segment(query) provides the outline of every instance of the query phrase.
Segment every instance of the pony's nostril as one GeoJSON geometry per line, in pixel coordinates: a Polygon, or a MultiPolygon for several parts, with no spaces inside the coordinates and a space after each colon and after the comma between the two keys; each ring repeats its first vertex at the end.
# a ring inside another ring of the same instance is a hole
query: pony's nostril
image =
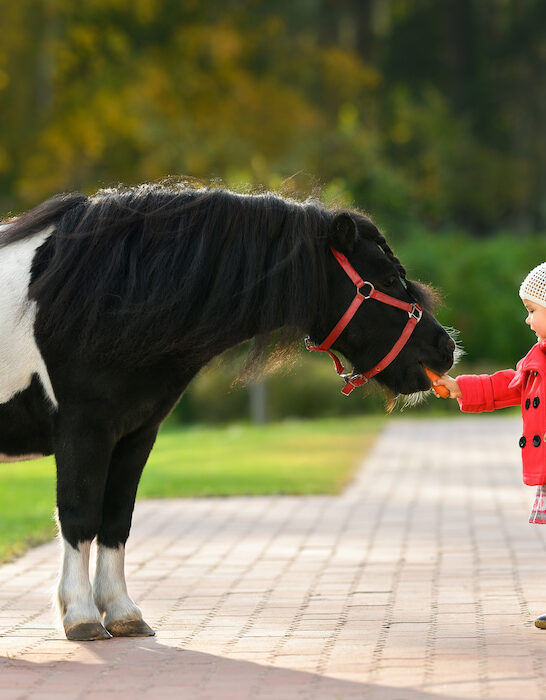
{"type": "Polygon", "coordinates": [[[443,364],[451,366],[453,362],[454,358],[454,353],[456,348],[456,344],[453,339],[448,336],[442,335],[442,337],[440,338],[437,346],[439,355],[443,364]]]}
{"type": "Polygon", "coordinates": [[[439,349],[447,354],[451,354],[455,351],[456,345],[453,339],[449,337],[443,336],[440,341],[439,345],[439,349]]]}

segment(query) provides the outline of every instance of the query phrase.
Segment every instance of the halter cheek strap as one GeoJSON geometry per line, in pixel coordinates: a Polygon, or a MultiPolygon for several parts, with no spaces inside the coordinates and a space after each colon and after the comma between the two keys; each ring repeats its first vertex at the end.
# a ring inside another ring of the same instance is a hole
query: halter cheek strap
{"type": "Polygon", "coordinates": [[[336,371],[346,382],[341,392],[345,395],[349,395],[353,389],[366,383],[373,377],[382,371],[395,359],[409,339],[416,325],[422,317],[422,308],[417,304],[411,304],[400,300],[376,290],[372,283],[368,281],[363,281],[344,255],[331,247],[333,255],[354,284],[356,288],[356,294],[347,310],[324,341],[319,345],[313,345],[308,337],[306,341],[306,348],[311,351],[320,351],[328,353],[333,359],[336,371]],[[330,349],[351,320],[362,303],[370,298],[385,304],[407,311],[409,318],[399,338],[390,351],[379,363],[365,373],[351,373],[344,374],[344,369],[340,360],[330,349]]]}

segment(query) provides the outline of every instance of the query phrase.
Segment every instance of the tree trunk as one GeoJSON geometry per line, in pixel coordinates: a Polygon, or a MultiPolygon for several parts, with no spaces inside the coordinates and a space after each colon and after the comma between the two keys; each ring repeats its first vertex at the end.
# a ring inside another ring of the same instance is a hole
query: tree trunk
{"type": "Polygon", "coordinates": [[[267,387],[265,381],[261,380],[252,383],[249,388],[250,394],[250,411],[252,424],[263,425],[267,422],[267,387]]]}

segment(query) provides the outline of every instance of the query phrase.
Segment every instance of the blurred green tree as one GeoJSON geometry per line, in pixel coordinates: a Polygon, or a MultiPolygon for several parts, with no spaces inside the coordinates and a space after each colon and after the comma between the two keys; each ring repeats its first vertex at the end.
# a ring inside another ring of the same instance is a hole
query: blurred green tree
{"type": "Polygon", "coordinates": [[[142,181],[174,175],[276,186],[296,173],[313,173],[287,180],[287,191],[303,188],[311,192],[331,184],[344,200],[373,211],[390,224],[412,219],[435,227],[454,222],[478,234],[511,225],[519,231],[545,227],[546,84],[545,5],[541,0],[349,0],[250,1],[138,0],[18,0],[0,0],[0,21],[4,30],[0,54],[0,202],[4,210],[26,207],[61,189],[95,190],[99,184],[142,181]]]}
{"type": "MultiPolygon", "coordinates": [[[[445,323],[461,328],[469,359],[507,362],[521,355],[528,340],[518,334],[517,280],[546,255],[543,233],[546,222],[546,3],[541,0],[208,0],[17,0],[0,0],[0,209],[4,215],[32,206],[58,191],[78,189],[89,193],[101,186],[182,176],[239,187],[265,186],[296,196],[319,195],[329,204],[358,207],[372,214],[404,261],[410,261],[414,275],[442,287],[448,303],[441,317],[445,323]]],[[[182,410],[193,412],[191,401],[182,410]]]]}

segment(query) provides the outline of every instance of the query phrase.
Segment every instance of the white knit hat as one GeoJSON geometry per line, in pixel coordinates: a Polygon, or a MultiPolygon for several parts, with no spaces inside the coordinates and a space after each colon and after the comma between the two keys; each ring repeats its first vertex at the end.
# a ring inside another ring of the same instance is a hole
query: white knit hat
{"type": "Polygon", "coordinates": [[[536,303],[546,308],[546,261],[532,269],[521,284],[519,292],[520,297],[536,303]]]}

